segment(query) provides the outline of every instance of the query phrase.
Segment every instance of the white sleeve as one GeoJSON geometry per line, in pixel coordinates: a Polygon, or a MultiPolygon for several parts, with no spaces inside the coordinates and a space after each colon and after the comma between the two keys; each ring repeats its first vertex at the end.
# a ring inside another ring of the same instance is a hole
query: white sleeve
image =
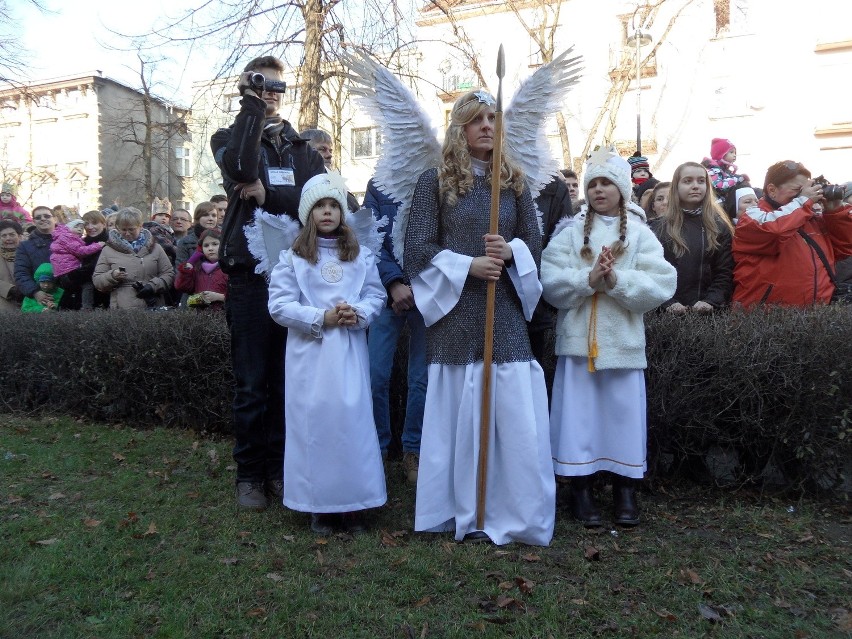
{"type": "Polygon", "coordinates": [[[420,272],[411,282],[415,302],[424,319],[425,326],[430,326],[448,314],[459,301],[474,258],[447,250],[443,250],[432,259],[429,267],[420,272]]]}

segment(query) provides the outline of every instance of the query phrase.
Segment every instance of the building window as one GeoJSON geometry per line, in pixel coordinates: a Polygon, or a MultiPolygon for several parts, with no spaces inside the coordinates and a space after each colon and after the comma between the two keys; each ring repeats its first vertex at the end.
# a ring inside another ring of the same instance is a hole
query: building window
{"type": "Polygon", "coordinates": [[[352,130],[352,154],[354,158],[361,158],[378,156],[381,151],[381,135],[377,128],[372,127],[368,128],[357,128],[352,130]]]}
{"type": "Polygon", "coordinates": [[[179,147],[175,149],[176,167],[176,172],[179,177],[191,177],[192,175],[190,159],[190,149],[183,147],[179,147]]]}
{"type": "Polygon", "coordinates": [[[189,201],[177,200],[175,202],[175,209],[183,209],[187,211],[191,211],[191,204],[189,201]]]}

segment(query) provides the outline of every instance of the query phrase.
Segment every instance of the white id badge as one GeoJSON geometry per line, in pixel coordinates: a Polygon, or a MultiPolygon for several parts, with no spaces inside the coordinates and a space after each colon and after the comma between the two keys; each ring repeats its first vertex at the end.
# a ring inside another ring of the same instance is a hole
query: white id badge
{"type": "Polygon", "coordinates": [[[294,172],[292,168],[268,168],[268,184],[271,186],[295,186],[295,181],[294,172]]]}

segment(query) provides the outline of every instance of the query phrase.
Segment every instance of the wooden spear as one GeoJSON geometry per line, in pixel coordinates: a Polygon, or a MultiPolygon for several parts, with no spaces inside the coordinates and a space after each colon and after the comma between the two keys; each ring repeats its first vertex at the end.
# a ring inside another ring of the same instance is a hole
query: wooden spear
{"type": "MultiPolygon", "coordinates": [[[[487,286],[485,321],[485,333],[483,359],[483,374],[477,482],[476,526],[479,531],[484,529],[488,457],[490,435],[491,369],[493,354],[493,339],[496,285],[496,281],[488,281],[487,286]]],[[[498,87],[496,102],[496,110],[494,141],[492,156],[490,220],[489,234],[497,234],[499,230],[500,180],[502,161],[503,122],[502,103],[502,80],[505,73],[504,52],[502,43],[499,47],[497,65],[498,87]]]]}

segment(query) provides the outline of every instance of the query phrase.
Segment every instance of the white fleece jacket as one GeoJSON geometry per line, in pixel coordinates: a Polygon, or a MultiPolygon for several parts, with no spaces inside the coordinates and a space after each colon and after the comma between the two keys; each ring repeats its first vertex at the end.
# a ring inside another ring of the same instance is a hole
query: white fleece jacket
{"type": "MultiPolygon", "coordinates": [[[[662,246],[652,231],[631,214],[628,218],[626,252],[615,260],[616,286],[609,290],[603,283],[598,291],[596,328],[598,355],[594,362],[596,369],[643,369],[647,367],[643,314],[654,309],[671,297],[676,289],[677,277],[675,268],[664,259],[662,246]]],[[[601,247],[611,245],[618,237],[618,222],[609,225],[599,219],[593,220],[590,236],[590,244],[595,258],[589,262],[581,257],[586,206],[557,235],[553,236],[542,254],[541,276],[544,299],[558,309],[556,328],[556,355],[588,357],[590,322],[593,296],[596,291],[589,286],[588,278],[601,247]]]]}

